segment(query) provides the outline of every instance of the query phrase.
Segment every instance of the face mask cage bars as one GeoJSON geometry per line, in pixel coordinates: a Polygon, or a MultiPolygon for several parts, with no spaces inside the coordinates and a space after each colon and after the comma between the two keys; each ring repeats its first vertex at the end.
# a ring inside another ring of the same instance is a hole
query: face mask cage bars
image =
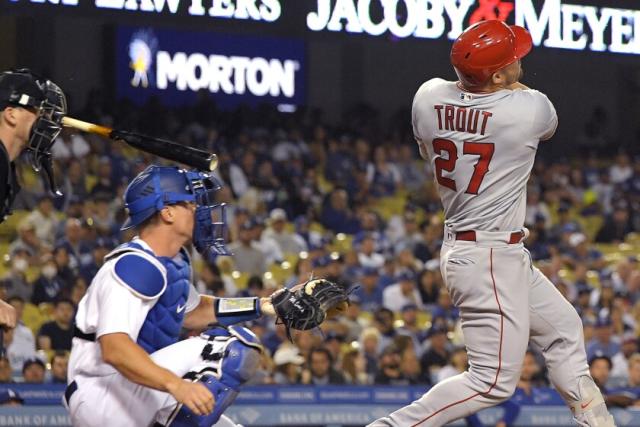
{"type": "Polygon", "coordinates": [[[67,105],[65,96],[60,87],[48,80],[40,84],[45,98],[39,105],[35,106],[38,116],[32,127],[29,141],[27,149],[30,154],[32,166],[36,172],[43,171],[48,185],[51,192],[58,196],[63,194],[57,189],[53,170],[51,148],[56,138],[62,130],[62,119],[67,113],[67,105]]]}
{"type": "Polygon", "coordinates": [[[214,177],[208,174],[196,172],[187,172],[187,178],[189,181],[196,198],[196,208],[194,225],[193,242],[196,248],[207,260],[212,261],[218,256],[226,256],[231,255],[226,246],[226,242],[228,235],[228,228],[226,220],[226,204],[215,202],[215,193],[222,187],[222,183],[214,177]]]}

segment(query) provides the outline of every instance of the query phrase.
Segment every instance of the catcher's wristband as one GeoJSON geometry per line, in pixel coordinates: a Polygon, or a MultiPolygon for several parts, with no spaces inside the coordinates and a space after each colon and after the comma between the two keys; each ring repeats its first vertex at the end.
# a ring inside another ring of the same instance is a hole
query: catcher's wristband
{"type": "Polygon", "coordinates": [[[225,326],[228,326],[243,322],[254,320],[261,316],[260,299],[256,297],[251,297],[247,298],[217,298],[214,302],[214,312],[218,323],[225,326]]]}

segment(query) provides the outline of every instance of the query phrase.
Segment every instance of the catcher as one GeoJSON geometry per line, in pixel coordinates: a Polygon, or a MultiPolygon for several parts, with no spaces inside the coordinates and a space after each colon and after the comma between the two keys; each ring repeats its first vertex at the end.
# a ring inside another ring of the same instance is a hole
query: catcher
{"type": "Polygon", "coordinates": [[[64,403],[75,426],[231,426],[236,425],[222,414],[237,396],[240,386],[250,378],[258,366],[262,347],[256,336],[246,328],[234,325],[257,318],[264,314],[276,316],[290,329],[309,329],[319,325],[325,319],[327,310],[343,307],[347,298],[345,290],[324,279],[312,280],[291,290],[280,290],[268,298],[216,298],[198,294],[191,282],[191,263],[183,246],[191,242],[199,252],[209,259],[219,255],[229,255],[223,237],[226,231],[224,205],[213,203],[215,193],[222,185],[208,174],[171,167],[150,166],[131,182],[124,195],[129,217],[122,229],[136,227],[140,235],[109,254],[78,307],[64,403]],[[180,329],[203,330],[213,323],[218,325],[197,337],[178,342],[180,329]],[[214,217],[223,219],[214,223],[214,217]]]}

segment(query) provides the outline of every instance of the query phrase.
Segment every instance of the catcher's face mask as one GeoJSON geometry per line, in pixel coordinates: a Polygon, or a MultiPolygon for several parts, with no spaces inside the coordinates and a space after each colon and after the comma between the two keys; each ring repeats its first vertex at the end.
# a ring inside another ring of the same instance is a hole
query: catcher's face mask
{"type": "Polygon", "coordinates": [[[129,217],[122,228],[124,230],[141,224],[155,213],[162,210],[164,206],[185,202],[196,203],[192,241],[195,247],[207,260],[212,261],[219,255],[231,255],[225,245],[225,240],[227,236],[226,207],[224,203],[216,203],[214,194],[223,186],[216,178],[207,173],[187,170],[175,167],[158,166],[152,165],[139,174],[129,185],[124,196],[125,204],[129,217]]]}
{"type": "Polygon", "coordinates": [[[196,207],[193,237],[193,243],[197,250],[209,261],[214,261],[216,257],[220,255],[225,256],[231,255],[225,244],[228,231],[226,221],[226,204],[215,202],[215,193],[222,188],[221,182],[213,176],[207,173],[197,172],[187,172],[187,178],[190,182],[193,193],[195,196],[196,207]]]}
{"type": "Polygon", "coordinates": [[[55,186],[50,149],[62,128],[62,118],[67,114],[67,108],[65,95],[57,85],[50,81],[36,76],[27,69],[18,69],[0,74],[0,103],[3,108],[8,105],[31,109],[38,115],[32,126],[27,147],[34,170],[38,172],[43,170],[45,174],[45,181],[50,191],[57,195],[62,195],[55,186]]]}

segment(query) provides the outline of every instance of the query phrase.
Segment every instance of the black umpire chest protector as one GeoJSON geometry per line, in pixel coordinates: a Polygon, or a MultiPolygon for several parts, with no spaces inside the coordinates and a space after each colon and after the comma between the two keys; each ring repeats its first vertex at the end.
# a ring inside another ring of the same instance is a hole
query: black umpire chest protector
{"type": "Polygon", "coordinates": [[[8,153],[3,143],[0,140],[0,224],[11,212],[11,207],[17,194],[21,190],[17,178],[15,163],[10,161],[8,153]]]}

